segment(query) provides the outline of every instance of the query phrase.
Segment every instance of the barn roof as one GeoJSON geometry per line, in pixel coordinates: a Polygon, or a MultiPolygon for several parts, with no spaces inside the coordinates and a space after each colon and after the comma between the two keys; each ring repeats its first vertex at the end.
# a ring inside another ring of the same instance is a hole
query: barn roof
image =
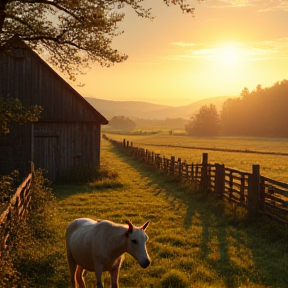
{"type": "MultiPolygon", "coordinates": [[[[13,36],[10,40],[6,42],[6,44],[1,47],[0,48],[0,52],[3,51],[8,51],[9,54],[13,56],[13,50],[18,48],[22,49],[26,49],[34,56],[32,57],[36,57],[38,62],[47,67],[45,68],[48,69],[50,74],[54,74],[55,79],[57,79],[57,81],[61,82],[61,86],[65,89],[70,91],[71,97],[75,97],[78,103],[79,103],[88,111],[91,116],[92,114],[93,122],[95,122],[103,125],[108,124],[108,120],[101,114],[88,102],[70,85],[56,72],[35,52],[23,41],[17,36],[13,36]]],[[[40,120],[40,122],[43,121],[45,122],[45,119],[40,120]]]]}

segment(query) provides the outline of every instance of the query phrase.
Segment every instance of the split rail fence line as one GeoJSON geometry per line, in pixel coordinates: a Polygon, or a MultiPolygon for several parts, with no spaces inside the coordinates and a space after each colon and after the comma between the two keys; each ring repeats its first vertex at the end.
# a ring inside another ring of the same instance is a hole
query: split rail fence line
{"type": "Polygon", "coordinates": [[[31,195],[33,179],[34,171],[33,163],[31,163],[31,171],[24,181],[20,184],[15,193],[7,204],[7,208],[4,210],[0,216],[0,256],[5,249],[9,246],[10,233],[16,223],[27,215],[29,206],[31,199],[31,195]]]}
{"type": "Polygon", "coordinates": [[[260,214],[265,214],[274,220],[283,224],[288,224],[288,184],[265,177],[260,174],[260,165],[252,165],[252,172],[245,172],[229,168],[222,164],[217,163],[213,164],[208,163],[208,153],[203,153],[201,164],[188,163],[172,156],[168,158],[142,148],[134,147],[133,143],[125,140],[121,141],[114,140],[109,138],[105,135],[102,137],[115,145],[122,148],[122,150],[133,157],[138,158],[149,165],[154,166],[155,170],[162,171],[166,174],[180,179],[189,182],[197,183],[202,191],[209,191],[217,194],[230,202],[234,203],[247,209],[249,216],[256,217],[260,214]]]}

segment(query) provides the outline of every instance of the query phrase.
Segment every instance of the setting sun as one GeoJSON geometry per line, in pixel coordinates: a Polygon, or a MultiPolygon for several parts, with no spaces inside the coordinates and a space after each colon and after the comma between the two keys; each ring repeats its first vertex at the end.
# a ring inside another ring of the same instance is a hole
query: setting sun
{"type": "Polygon", "coordinates": [[[288,1],[271,1],[266,3],[259,1],[240,1],[222,1],[201,1],[201,5],[196,4],[195,17],[180,13],[173,4],[167,10],[162,1],[144,0],[156,17],[151,21],[142,20],[130,10],[125,10],[126,20],[118,27],[126,32],[113,40],[113,47],[130,56],[124,63],[113,65],[108,69],[91,65],[92,69],[83,75],[79,75],[77,80],[87,85],[76,87],[81,95],[111,100],[128,100],[145,101],[174,106],[187,105],[202,99],[220,96],[238,96],[245,86],[251,91],[260,83],[264,88],[288,77],[288,32],[286,25],[288,14],[288,1]]]}
{"type": "Polygon", "coordinates": [[[240,51],[236,46],[230,45],[224,45],[217,49],[217,53],[216,56],[217,60],[221,62],[220,64],[222,64],[226,66],[231,67],[235,66],[238,62],[239,61],[240,51]]]}

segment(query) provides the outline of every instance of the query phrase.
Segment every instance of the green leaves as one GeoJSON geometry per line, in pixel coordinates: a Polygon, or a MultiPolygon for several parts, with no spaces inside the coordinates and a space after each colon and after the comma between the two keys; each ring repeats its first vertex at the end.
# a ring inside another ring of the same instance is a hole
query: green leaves
{"type": "MultiPolygon", "coordinates": [[[[17,35],[34,50],[49,61],[53,65],[63,72],[67,74],[71,81],[75,81],[75,76],[85,68],[89,67],[88,63],[94,62],[107,67],[126,60],[128,56],[116,50],[111,45],[113,38],[124,33],[119,28],[118,23],[124,20],[126,5],[134,10],[137,15],[143,18],[153,19],[150,9],[144,7],[143,0],[86,0],[28,1],[24,0],[14,1],[9,1],[5,0],[0,2],[0,47],[4,45],[12,36],[17,35]]],[[[183,12],[193,14],[194,9],[187,5],[184,0],[163,0],[168,5],[178,5],[183,12]]]]}
{"type": "Polygon", "coordinates": [[[185,127],[186,132],[191,135],[198,136],[215,136],[219,135],[220,131],[220,121],[216,106],[212,104],[210,104],[210,106],[205,105],[200,108],[199,113],[192,117],[190,121],[185,127]]]}
{"type": "Polygon", "coordinates": [[[9,125],[15,123],[19,123],[23,124],[29,122],[34,122],[38,121],[39,118],[42,111],[42,109],[40,106],[36,105],[28,108],[23,105],[18,98],[11,98],[7,100],[6,100],[2,97],[0,97],[0,136],[2,136],[9,133],[9,125]]]}

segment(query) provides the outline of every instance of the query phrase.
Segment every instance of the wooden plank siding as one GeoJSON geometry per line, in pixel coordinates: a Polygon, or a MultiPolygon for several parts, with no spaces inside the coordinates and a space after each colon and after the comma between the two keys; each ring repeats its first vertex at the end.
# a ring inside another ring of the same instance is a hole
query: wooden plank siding
{"type": "Polygon", "coordinates": [[[31,125],[12,125],[10,128],[10,134],[0,137],[0,175],[9,174],[14,170],[18,170],[23,177],[28,174],[30,170],[31,154],[31,125]]]}
{"type": "Polygon", "coordinates": [[[35,142],[34,161],[36,169],[41,167],[48,171],[49,179],[63,178],[69,171],[70,167],[77,168],[82,167],[91,162],[96,163],[100,157],[100,152],[98,148],[100,145],[100,130],[99,125],[95,125],[92,123],[68,123],[35,123],[34,134],[35,142]],[[92,137],[88,137],[85,135],[95,135],[92,137]],[[44,150],[44,154],[40,153],[44,150]],[[52,172],[52,167],[55,167],[52,172]]]}
{"type": "Polygon", "coordinates": [[[9,97],[18,98],[26,106],[40,105],[43,110],[38,123],[23,125],[14,125],[8,135],[0,138],[0,174],[10,173],[14,169],[20,170],[20,174],[27,175],[29,171],[29,161],[34,161],[36,170],[39,167],[47,169],[51,180],[61,180],[69,170],[92,163],[100,164],[100,143],[101,125],[109,124],[107,119],[96,110],[75,90],[66,82],[43,60],[19,39],[12,39],[9,47],[0,49],[0,96],[8,99],[9,97]]]}

